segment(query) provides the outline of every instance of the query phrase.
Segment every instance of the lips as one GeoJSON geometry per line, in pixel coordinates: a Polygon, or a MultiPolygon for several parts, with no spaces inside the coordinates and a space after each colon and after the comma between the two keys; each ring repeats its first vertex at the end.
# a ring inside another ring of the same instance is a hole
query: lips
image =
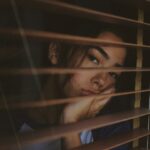
{"type": "Polygon", "coordinates": [[[89,90],[82,89],[81,91],[83,92],[81,92],[83,96],[86,96],[98,94],[98,92],[96,92],[89,90]]]}

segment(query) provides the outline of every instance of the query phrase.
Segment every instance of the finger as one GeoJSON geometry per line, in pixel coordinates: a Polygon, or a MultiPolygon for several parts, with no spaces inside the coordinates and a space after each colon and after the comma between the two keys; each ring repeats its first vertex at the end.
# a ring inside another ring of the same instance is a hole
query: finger
{"type": "Polygon", "coordinates": [[[93,117],[97,115],[100,110],[105,106],[110,99],[107,99],[99,101],[96,102],[91,106],[89,111],[88,114],[89,117],[93,117]]]}
{"type": "MultiPolygon", "coordinates": [[[[91,116],[95,116],[104,106],[111,98],[112,97],[105,97],[98,99],[94,99],[92,103],[91,102],[91,106],[90,108],[89,115],[91,112],[91,116]]],[[[110,94],[115,92],[115,88],[114,87],[110,87],[112,88],[108,89],[101,93],[102,94],[110,94]]]]}
{"type": "Polygon", "coordinates": [[[115,93],[115,85],[111,85],[109,86],[108,86],[101,91],[101,94],[106,94],[104,93],[108,94],[109,92],[109,91],[113,91],[113,89],[115,93]],[[108,93],[107,92],[108,90],[108,93]]]}
{"type": "Polygon", "coordinates": [[[99,93],[103,96],[100,98],[95,98],[95,101],[99,101],[107,99],[109,99],[113,96],[106,96],[109,94],[115,93],[115,88],[113,87],[111,88],[110,88],[106,90],[101,93],[99,93]]]}

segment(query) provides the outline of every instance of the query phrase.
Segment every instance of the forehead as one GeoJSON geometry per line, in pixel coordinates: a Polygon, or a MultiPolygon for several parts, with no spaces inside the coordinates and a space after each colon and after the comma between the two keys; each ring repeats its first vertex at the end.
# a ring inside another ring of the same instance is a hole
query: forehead
{"type": "MultiPolygon", "coordinates": [[[[124,62],[124,61],[126,54],[126,49],[121,47],[111,46],[109,45],[105,46],[101,45],[97,45],[96,47],[102,48],[104,52],[108,55],[108,61],[107,61],[109,64],[108,63],[109,67],[111,63],[112,66],[117,63],[118,64],[122,65],[124,62]]],[[[72,66],[77,65],[77,66],[81,64],[84,59],[84,55],[85,56],[87,51],[89,47],[89,46],[85,48],[84,45],[82,48],[82,46],[75,49],[74,48],[75,52],[72,56],[70,60],[69,58],[69,65],[72,66]]],[[[99,34],[97,38],[103,40],[114,42],[123,42],[123,40],[118,36],[111,32],[101,32],[103,33],[99,34]]],[[[96,48],[95,47],[95,46],[91,46],[90,50],[94,49],[98,49],[96,48]]],[[[100,52],[102,56],[105,53],[100,52]]],[[[98,53],[94,53],[98,56],[100,55],[98,53]]]]}
{"type": "MultiPolygon", "coordinates": [[[[126,48],[114,46],[109,46],[110,45],[106,46],[101,46],[108,55],[110,60],[114,61],[114,63],[116,63],[123,64],[126,56],[126,48]]],[[[120,38],[122,37],[117,36],[115,33],[111,32],[104,32],[98,35],[98,39],[105,40],[112,42],[122,42],[124,41],[120,38]]]]}
{"type": "Polygon", "coordinates": [[[109,31],[105,31],[101,33],[98,35],[99,40],[100,39],[103,39],[111,41],[122,42],[123,42],[122,38],[115,34],[115,33],[109,31]]]}

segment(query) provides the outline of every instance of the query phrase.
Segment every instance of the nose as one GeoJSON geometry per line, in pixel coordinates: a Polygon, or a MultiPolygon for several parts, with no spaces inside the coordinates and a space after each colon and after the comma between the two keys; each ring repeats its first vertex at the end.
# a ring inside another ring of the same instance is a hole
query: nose
{"type": "Polygon", "coordinates": [[[97,90],[98,91],[106,86],[107,86],[108,77],[108,73],[106,72],[102,73],[101,73],[94,76],[91,81],[92,83],[93,90],[97,90]]]}

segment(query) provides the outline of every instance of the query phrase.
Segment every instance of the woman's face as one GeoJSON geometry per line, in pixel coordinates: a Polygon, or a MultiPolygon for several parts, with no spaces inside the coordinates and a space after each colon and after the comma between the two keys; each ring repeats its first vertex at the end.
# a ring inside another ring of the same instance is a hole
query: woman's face
{"type": "MultiPolygon", "coordinates": [[[[74,74],[67,81],[64,87],[63,91],[66,97],[86,96],[88,95],[99,94],[105,90],[110,88],[115,87],[116,80],[118,76],[119,76],[121,72],[103,72],[101,71],[97,72],[93,72],[91,71],[87,73],[82,72],[74,74]]],[[[103,46],[99,45],[98,47],[89,48],[89,49],[79,67],[89,68],[112,67],[119,67],[123,65],[126,55],[126,50],[125,48],[110,46],[103,46]]],[[[116,35],[114,33],[108,32],[103,32],[97,37],[102,40],[106,40],[114,42],[122,42],[121,38],[120,38],[116,35]]],[[[80,58],[75,60],[80,60],[80,58]]]]}

